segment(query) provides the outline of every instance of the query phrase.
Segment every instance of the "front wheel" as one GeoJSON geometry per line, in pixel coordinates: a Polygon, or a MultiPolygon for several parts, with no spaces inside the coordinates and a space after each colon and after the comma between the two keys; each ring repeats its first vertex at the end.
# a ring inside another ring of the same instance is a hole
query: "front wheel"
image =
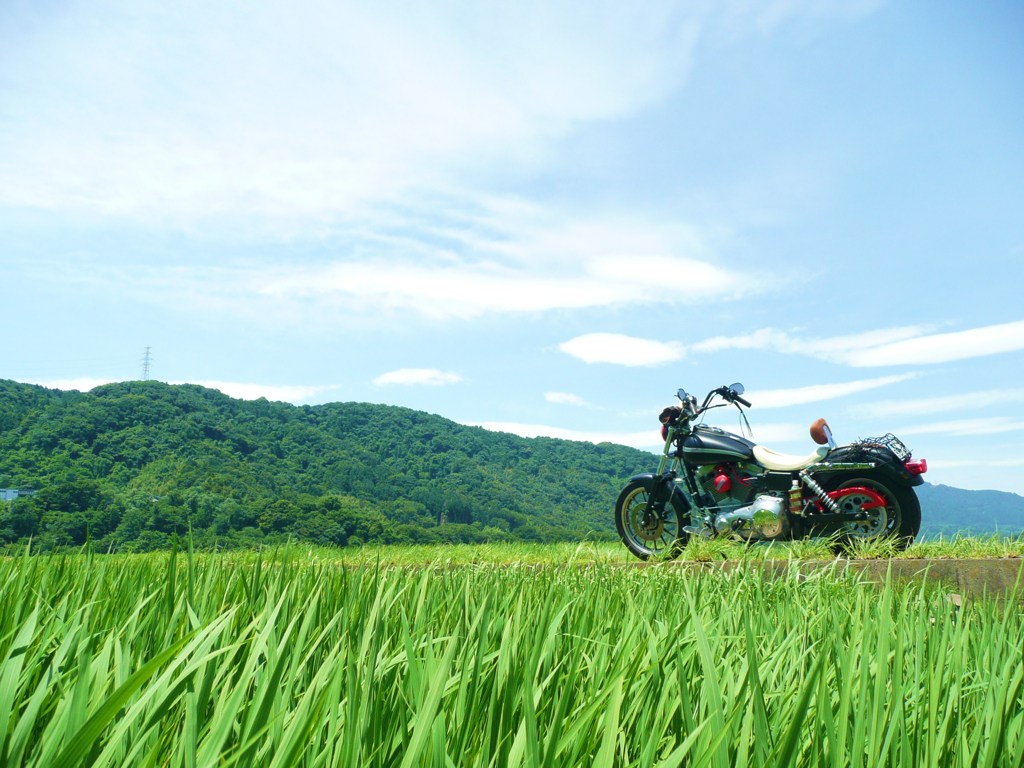
{"type": "Polygon", "coordinates": [[[856,539],[865,540],[891,539],[898,549],[904,549],[912,543],[919,532],[921,521],[921,511],[919,502],[912,488],[901,486],[866,477],[854,477],[838,483],[835,487],[837,493],[836,500],[841,513],[855,513],[862,511],[867,515],[865,520],[845,524],[841,534],[847,541],[856,539]],[[884,506],[878,505],[875,494],[885,502],[884,506]]]}
{"type": "Polygon", "coordinates": [[[689,516],[682,502],[673,498],[648,504],[650,496],[660,479],[654,478],[630,481],[620,493],[615,506],[615,522],[620,537],[624,545],[640,559],[671,559],[677,556],[685,546],[688,536],[683,527],[689,524],[689,516]]]}

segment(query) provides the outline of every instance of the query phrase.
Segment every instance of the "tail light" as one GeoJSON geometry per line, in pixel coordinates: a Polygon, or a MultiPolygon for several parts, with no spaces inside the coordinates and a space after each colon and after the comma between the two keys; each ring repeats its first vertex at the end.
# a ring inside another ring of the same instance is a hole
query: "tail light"
{"type": "Polygon", "coordinates": [[[909,460],[903,463],[905,468],[912,476],[918,476],[924,474],[928,470],[927,460],[923,459],[917,460],[909,460]]]}

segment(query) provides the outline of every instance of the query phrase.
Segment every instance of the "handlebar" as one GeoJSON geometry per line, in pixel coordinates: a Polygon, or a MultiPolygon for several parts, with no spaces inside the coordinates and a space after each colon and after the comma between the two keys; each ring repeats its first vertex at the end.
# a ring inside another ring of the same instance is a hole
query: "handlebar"
{"type": "Polygon", "coordinates": [[[713,389],[708,393],[699,407],[696,406],[696,399],[689,395],[684,390],[680,389],[678,395],[685,408],[689,411],[691,416],[698,416],[710,408],[717,407],[709,405],[716,394],[728,403],[739,405],[749,408],[753,405],[741,395],[742,386],[738,384],[731,386],[723,386],[713,389]]]}
{"type": "Polygon", "coordinates": [[[702,416],[706,411],[716,408],[723,407],[728,403],[735,404],[740,411],[741,417],[746,423],[746,417],[740,405],[748,408],[753,407],[751,403],[742,397],[743,388],[742,384],[737,383],[731,386],[722,386],[709,391],[701,404],[697,405],[697,399],[681,388],[677,392],[677,397],[680,402],[680,406],[670,406],[664,409],[658,418],[662,425],[662,438],[669,439],[671,429],[681,422],[685,424],[702,416]],[[725,402],[712,405],[711,402],[716,395],[720,396],[725,402]]]}
{"type": "Polygon", "coordinates": [[[721,396],[726,401],[733,404],[739,404],[749,408],[753,405],[741,396],[742,388],[737,384],[732,386],[724,386],[717,388],[710,393],[706,402],[710,400],[712,395],[717,394],[721,396]],[[736,387],[740,390],[735,389],[732,387],[736,387]]]}

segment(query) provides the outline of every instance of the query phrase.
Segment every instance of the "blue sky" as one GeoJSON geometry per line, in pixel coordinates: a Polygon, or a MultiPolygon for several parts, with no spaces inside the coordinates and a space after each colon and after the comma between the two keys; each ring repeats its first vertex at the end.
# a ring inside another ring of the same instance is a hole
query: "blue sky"
{"type": "MultiPolygon", "coordinates": [[[[353,400],[397,404],[507,431],[658,447],[656,415],[681,386],[698,393],[738,379],[747,387],[754,438],[784,453],[809,451],[808,423],[825,415],[840,442],[893,431],[930,464],[930,482],[1024,493],[1024,6],[1017,2],[842,2],[787,0],[696,2],[347,3],[330,0],[237,3],[7,0],[0,11],[0,259],[5,273],[2,377],[67,389],[141,377],[143,352],[150,347],[152,379],[212,385],[233,396],[310,403],[353,400]]],[[[737,429],[735,411],[720,410],[714,423],[737,429]]]]}

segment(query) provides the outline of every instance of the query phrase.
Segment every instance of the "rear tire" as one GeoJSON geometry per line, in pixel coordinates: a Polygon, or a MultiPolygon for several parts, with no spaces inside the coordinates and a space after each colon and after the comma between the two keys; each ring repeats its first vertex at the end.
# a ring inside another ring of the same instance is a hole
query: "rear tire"
{"type": "Polygon", "coordinates": [[[690,520],[685,503],[673,494],[669,501],[655,503],[648,512],[648,500],[657,483],[662,482],[657,478],[630,481],[620,493],[615,506],[615,517],[616,527],[623,544],[637,557],[643,560],[654,559],[667,560],[677,557],[690,536],[683,530],[690,520]]]}
{"type": "MultiPolygon", "coordinates": [[[[921,511],[920,504],[912,488],[894,485],[887,481],[865,477],[852,477],[830,484],[830,489],[839,490],[856,487],[862,487],[877,493],[886,500],[886,507],[867,510],[869,520],[846,524],[840,532],[840,541],[890,539],[898,550],[906,549],[915,539],[921,526],[921,511]]],[[[838,500],[840,511],[850,513],[859,511],[861,503],[870,500],[870,496],[852,493],[838,500]]]]}

